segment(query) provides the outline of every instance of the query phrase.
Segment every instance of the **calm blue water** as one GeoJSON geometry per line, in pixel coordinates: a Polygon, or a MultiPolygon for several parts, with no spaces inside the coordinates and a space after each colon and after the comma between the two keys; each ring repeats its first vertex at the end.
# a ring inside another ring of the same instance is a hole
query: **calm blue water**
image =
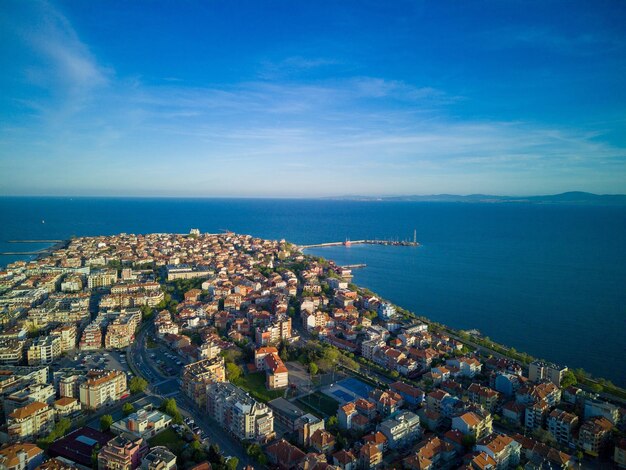
{"type": "MultiPolygon", "coordinates": [[[[368,268],[355,271],[355,281],[412,311],[456,328],[476,328],[495,340],[540,357],[581,368],[626,387],[626,372],[623,366],[626,353],[626,208],[610,207],[330,201],[305,200],[0,198],[0,251],[19,251],[40,247],[5,243],[9,239],[67,238],[72,235],[165,232],[187,232],[192,226],[211,233],[226,229],[272,239],[284,238],[300,244],[367,238],[411,238],[415,228],[422,246],[417,248],[369,246],[338,247],[308,250],[312,253],[334,259],[340,264],[367,263],[368,268]]],[[[16,257],[0,257],[3,266],[16,257]]]]}

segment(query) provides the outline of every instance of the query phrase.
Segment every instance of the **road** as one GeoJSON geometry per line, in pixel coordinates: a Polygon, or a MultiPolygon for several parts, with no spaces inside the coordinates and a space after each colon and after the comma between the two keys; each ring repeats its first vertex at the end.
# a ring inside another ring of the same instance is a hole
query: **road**
{"type": "Polygon", "coordinates": [[[218,445],[222,453],[226,456],[233,456],[239,458],[239,467],[250,465],[256,468],[262,467],[250,458],[239,441],[222,429],[218,423],[206,414],[205,410],[199,410],[191,400],[180,392],[177,379],[163,376],[149,356],[146,344],[146,336],[154,334],[154,324],[151,322],[138,332],[135,342],[127,349],[127,356],[129,363],[137,373],[147,380],[149,384],[149,394],[163,398],[174,398],[182,415],[186,417],[191,417],[200,428],[207,436],[209,441],[218,445]]]}

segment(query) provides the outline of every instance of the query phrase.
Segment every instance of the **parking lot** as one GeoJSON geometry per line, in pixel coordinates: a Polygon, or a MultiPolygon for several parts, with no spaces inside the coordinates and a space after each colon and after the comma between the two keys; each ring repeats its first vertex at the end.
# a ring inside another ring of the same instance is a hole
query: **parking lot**
{"type": "Polygon", "coordinates": [[[54,370],[67,369],[74,369],[86,371],[93,369],[116,370],[128,371],[129,370],[124,351],[108,351],[104,350],[88,351],[80,351],[76,350],[67,354],[53,362],[52,366],[54,370]]]}

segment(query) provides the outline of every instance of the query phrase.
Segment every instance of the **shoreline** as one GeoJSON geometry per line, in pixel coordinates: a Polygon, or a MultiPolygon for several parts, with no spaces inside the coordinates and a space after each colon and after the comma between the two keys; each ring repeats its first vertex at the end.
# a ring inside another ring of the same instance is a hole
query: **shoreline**
{"type": "MultiPolygon", "coordinates": [[[[425,316],[419,315],[406,309],[397,303],[384,298],[368,287],[355,284],[360,293],[366,291],[381,299],[384,299],[402,311],[407,313],[415,319],[441,329],[452,336],[463,344],[488,350],[497,355],[502,355],[519,362],[527,369],[528,364],[535,360],[545,360],[524,352],[518,351],[514,348],[492,340],[487,336],[471,334],[480,331],[477,327],[460,330],[435,321],[425,316]]],[[[581,368],[571,369],[576,376],[579,385],[588,390],[595,384],[604,388],[600,395],[626,406],[626,389],[600,376],[596,376],[581,368]],[[577,371],[581,370],[586,374],[580,375],[577,371]],[[607,382],[611,384],[607,387],[607,382]]],[[[336,245],[327,245],[323,246],[315,246],[312,248],[319,248],[336,247],[336,245]]],[[[325,260],[331,261],[339,266],[335,260],[321,256],[325,260]]],[[[319,256],[305,253],[302,249],[303,255],[315,257],[319,256]]]]}

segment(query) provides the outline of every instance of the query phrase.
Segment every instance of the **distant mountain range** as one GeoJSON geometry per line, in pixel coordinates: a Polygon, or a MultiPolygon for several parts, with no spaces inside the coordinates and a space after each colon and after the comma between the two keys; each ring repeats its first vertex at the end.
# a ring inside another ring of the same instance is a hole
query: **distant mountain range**
{"type": "Polygon", "coordinates": [[[346,200],[371,201],[406,201],[429,202],[454,202],[477,203],[522,203],[545,204],[570,204],[593,205],[626,205],[626,194],[608,195],[609,194],[601,195],[585,192],[573,191],[552,195],[530,196],[502,196],[478,194],[466,195],[467,196],[446,194],[432,195],[417,195],[395,196],[378,197],[372,196],[344,196],[329,198],[327,199],[346,200]]]}

